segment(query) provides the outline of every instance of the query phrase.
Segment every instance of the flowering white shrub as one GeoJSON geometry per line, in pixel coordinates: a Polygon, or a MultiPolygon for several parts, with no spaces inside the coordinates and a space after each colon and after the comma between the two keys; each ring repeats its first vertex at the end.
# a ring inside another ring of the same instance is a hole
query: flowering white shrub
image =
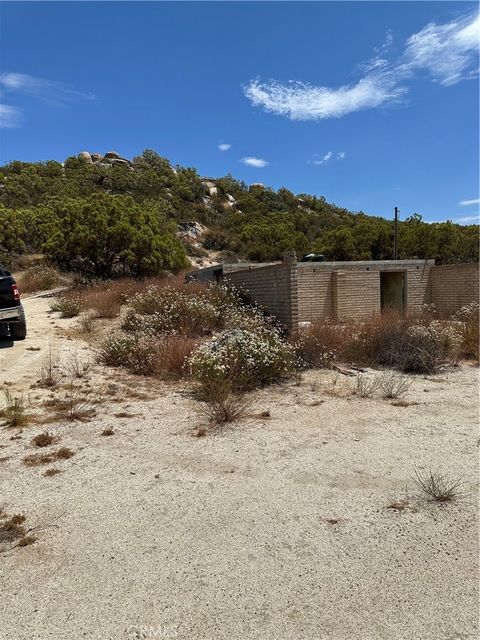
{"type": "Polygon", "coordinates": [[[290,377],[294,374],[298,364],[293,347],[282,340],[279,334],[274,329],[259,331],[251,331],[243,329],[237,329],[223,332],[208,342],[201,345],[193,352],[189,359],[190,370],[193,377],[204,384],[228,380],[235,389],[250,389],[290,377]]]}
{"type": "Polygon", "coordinates": [[[166,333],[181,333],[187,335],[202,335],[210,333],[221,321],[221,310],[209,301],[206,295],[198,294],[192,295],[170,287],[159,288],[152,287],[145,292],[137,294],[131,298],[130,303],[131,308],[124,321],[122,328],[128,332],[142,332],[146,334],[155,335],[166,333]]]}

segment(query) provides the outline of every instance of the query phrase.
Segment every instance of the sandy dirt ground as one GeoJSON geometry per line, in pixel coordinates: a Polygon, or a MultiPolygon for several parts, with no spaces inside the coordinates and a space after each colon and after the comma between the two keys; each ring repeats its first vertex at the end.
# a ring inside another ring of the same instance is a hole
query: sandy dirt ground
{"type": "MultiPolygon", "coordinates": [[[[266,389],[254,394],[253,415],[213,436],[193,437],[192,432],[203,424],[192,397],[184,388],[137,378],[95,366],[81,382],[87,397],[98,401],[95,417],[87,422],[58,421],[15,429],[0,427],[0,508],[10,514],[23,513],[36,543],[23,547],[0,543],[0,638],[15,640],[112,640],[134,638],[156,638],[190,640],[464,640],[478,638],[478,369],[465,365],[436,376],[414,377],[403,407],[378,397],[363,399],[350,394],[354,380],[327,372],[307,372],[301,382],[266,389]],[[414,467],[422,471],[439,468],[463,481],[460,499],[444,505],[429,500],[414,483],[414,467]],[[27,467],[21,459],[35,451],[30,439],[47,428],[76,454],[52,465],[62,472],[45,478],[45,466],[27,467]],[[402,511],[390,507],[401,499],[407,504],[402,511]],[[100,435],[109,426],[115,434],[100,435]]],[[[75,352],[88,357],[88,345],[67,335],[76,320],[62,320],[48,313],[48,299],[34,296],[25,300],[29,329],[27,341],[0,348],[0,374],[12,392],[27,392],[33,413],[41,420],[47,413],[40,403],[59,392],[37,388],[38,368],[51,345],[65,359],[75,352]]]]}

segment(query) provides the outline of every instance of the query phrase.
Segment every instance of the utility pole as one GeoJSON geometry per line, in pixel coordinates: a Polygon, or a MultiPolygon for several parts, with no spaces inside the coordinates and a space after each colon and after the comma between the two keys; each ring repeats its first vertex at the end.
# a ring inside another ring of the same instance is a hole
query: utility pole
{"type": "Polygon", "coordinates": [[[399,212],[398,207],[395,206],[394,211],[394,241],[393,256],[393,260],[398,260],[398,214],[399,212]]]}

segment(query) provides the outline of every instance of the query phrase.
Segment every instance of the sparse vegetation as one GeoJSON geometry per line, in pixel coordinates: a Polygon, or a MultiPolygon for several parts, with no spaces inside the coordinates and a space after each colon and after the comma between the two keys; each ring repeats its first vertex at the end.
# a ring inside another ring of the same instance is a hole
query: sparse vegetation
{"type": "Polygon", "coordinates": [[[53,435],[47,431],[36,435],[31,441],[32,446],[39,447],[44,447],[49,446],[54,443],[58,442],[59,438],[53,435]]]}
{"type": "Polygon", "coordinates": [[[62,392],[61,396],[56,397],[52,403],[55,412],[57,417],[63,419],[70,421],[84,421],[89,419],[95,415],[95,406],[99,401],[98,391],[95,392],[95,398],[93,391],[84,387],[75,384],[72,382],[66,385],[62,392]]]}
{"type": "Polygon", "coordinates": [[[354,393],[360,397],[364,398],[368,398],[372,396],[375,391],[378,387],[378,379],[370,377],[364,374],[361,374],[356,377],[354,393]]]}
{"type": "Polygon", "coordinates": [[[53,299],[50,303],[50,309],[55,312],[59,312],[62,318],[70,318],[78,316],[85,308],[85,304],[83,298],[77,294],[74,290],[73,290],[53,299]]]}
{"type": "Polygon", "coordinates": [[[42,358],[38,373],[38,385],[45,387],[54,387],[59,383],[60,377],[59,356],[57,352],[53,350],[50,344],[48,353],[42,358]]]}
{"type": "Polygon", "coordinates": [[[403,397],[407,392],[412,382],[406,376],[402,376],[390,371],[385,371],[377,376],[376,383],[381,390],[383,397],[389,399],[397,399],[403,397]]]}
{"type": "Polygon", "coordinates": [[[24,514],[18,514],[10,516],[0,510],[0,545],[5,544],[10,545],[16,542],[16,546],[21,547],[26,546],[35,542],[36,538],[28,533],[25,527],[26,517],[24,514]]]}
{"type": "Polygon", "coordinates": [[[202,390],[202,396],[204,403],[201,409],[201,414],[205,416],[212,425],[220,426],[229,423],[235,422],[244,417],[250,405],[247,397],[244,393],[234,390],[230,384],[226,382],[222,383],[216,382],[204,384],[202,390]]]}
{"type": "Polygon", "coordinates": [[[18,280],[20,290],[24,293],[32,293],[38,291],[42,291],[68,284],[70,281],[68,277],[61,274],[57,269],[42,263],[33,265],[24,270],[18,280]]]}
{"type": "Polygon", "coordinates": [[[433,471],[431,469],[427,472],[422,472],[415,468],[415,482],[425,493],[436,501],[441,502],[451,502],[459,496],[459,488],[463,483],[462,479],[453,479],[447,474],[439,470],[433,471]]]}
{"type": "Polygon", "coordinates": [[[31,423],[32,417],[27,411],[26,404],[27,406],[27,400],[24,394],[14,395],[8,390],[4,391],[6,405],[0,412],[0,416],[4,418],[4,426],[11,427],[23,427],[31,423]]]}
{"type": "Polygon", "coordinates": [[[34,467],[46,464],[50,464],[55,461],[63,459],[68,459],[72,457],[74,453],[70,448],[62,447],[57,450],[47,453],[38,453],[26,455],[23,459],[23,464],[30,467],[34,467]]]}

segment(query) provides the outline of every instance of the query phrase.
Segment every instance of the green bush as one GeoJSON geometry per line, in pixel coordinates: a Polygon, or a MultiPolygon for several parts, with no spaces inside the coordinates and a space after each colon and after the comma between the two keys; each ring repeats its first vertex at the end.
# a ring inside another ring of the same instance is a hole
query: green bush
{"type": "Polygon", "coordinates": [[[295,374],[298,364],[293,348],[288,344],[272,329],[259,332],[238,329],[223,332],[210,341],[199,346],[192,354],[189,360],[190,371],[194,379],[205,385],[228,382],[234,390],[244,390],[253,389],[271,383],[287,379],[295,374]]]}

